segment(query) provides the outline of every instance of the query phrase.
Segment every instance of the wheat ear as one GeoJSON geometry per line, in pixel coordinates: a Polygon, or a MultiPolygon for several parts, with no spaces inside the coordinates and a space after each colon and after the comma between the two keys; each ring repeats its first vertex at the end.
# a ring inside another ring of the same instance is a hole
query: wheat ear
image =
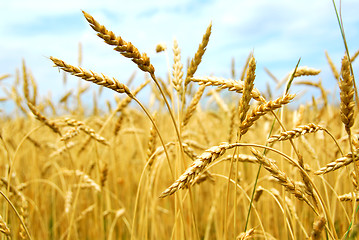
{"type": "Polygon", "coordinates": [[[187,70],[187,73],[185,81],[185,87],[189,84],[190,80],[193,76],[197,70],[198,67],[201,62],[203,56],[206,50],[209,40],[211,33],[212,23],[212,21],[208,27],[207,26],[206,32],[203,36],[202,41],[199,46],[197,51],[191,61],[189,66],[187,70]]]}
{"type": "Polygon", "coordinates": [[[319,175],[324,174],[329,172],[334,171],[344,166],[348,165],[353,162],[353,157],[357,163],[358,159],[359,160],[358,150],[357,149],[354,153],[354,157],[353,154],[351,152],[346,155],[346,156],[339,158],[332,162],[327,164],[326,166],[319,169],[318,171],[314,172],[314,174],[319,175]]]}
{"type": "Polygon", "coordinates": [[[80,129],[78,127],[74,127],[72,128],[71,128],[66,132],[64,134],[60,139],[62,141],[66,141],[70,139],[75,137],[76,136],[80,133],[80,129]]]}
{"type": "MultiPolygon", "coordinates": [[[[194,77],[189,79],[191,80],[189,81],[197,82],[202,85],[211,86],[216,86],[220,88],[221,89],[227,89],[230,91],[234,91],[238,93],[243,93],[244,86],[244,82],[242,81],[236,81],[232,79],[228,79],[217,77],[194,77]]],[[[261,102],[265,102],[265,101],[264,97],[260,94],[259,90],[255,88],[251,91],[251,96],[256,100],[261,102]]]]}
{"type": "Polygon", "coordinates": [[[248,66],[249,62],[252,57],[252,55],[254,54],[250,53],[247,58],[245,63],[243,67],[243,71],[242,69],[240,80],[243,81],[246,75],[246,70],[248,66]]]}
{"type": "Polygon", "coordinates": [[[358,203],[359,199],[359,195],[357,191],[356,193],[351,192],[346,194],[341,195],[338,197],[340,201],[353,201],[354,198],[358,203]]]}
{"type": "Polygon", "coordinates": [[[113,49],[119,52],[124,56],[131,59],[140,69],[151,74],[154,74],[155,70],[153,66],[150,62],[150,58],[148,57],[146,53],[141,54],[137,48],[130,42],[124,41],[120,36],[116,36],[113,32],[106,29],[106,27],[100,24],[89,14],[83,11],[82,11],[86,19],[89,23],[92,28],[96,31],[98,36],[104,40],[108,45],[117,46],[113,49]]]}
{"type": "Polygon", "coordinates": [[[69,214],[70,210],[72,207],[73,196],[73,192],[70,187],[65,194],[64,210],[65,213],[68,214],[69,214]]]}
{"type": "Polygon", "coordinates": [[[101,169],[100,182],[100,186],[103,187],[104,187],[108,177],[108,170],[109,172],[108,163],[107,165],[106,161],[101,169]]]}
{"type": "Polygon", "coordinates": [[[38,120],[45,124],[47,126],[56,133],[58,133],[60,136],[61,134],[59,127],[55,122],[48,119],[43,115],[42,115],[36,107],[29,102],[27,104],[29,108],[38,120]]]}
{"type": "Polygon", "coordinates": [[[304,85],[311,86],[319,88],[319,89],[321,92],[322,97],[324,102],[324,107],[325,109],[328,105],[327,93],[326,92],[324,88],[323,87],[321,80],[320,80],[316,83],[317,82],[305,81],[296,81],[295,84],[300,85],[300,84],[304,85]]]}
{"type": "Polygon", "coordinates": [[[122,112],[121,113],[116,122],[114,127],[114,131],[113,132],[115,136],[117,136],[122,126],[124,118],[126,114],[127,113],[122,112]]]}
{"type": "Polygon", "coordinates": [[[340,105],[341,119],[345,126],[345,128],[348,134],[349,134],[350,130],[354,123],[354,107],[355,105],[354,98],[353,77],[350,72],[350,63],[348,60],[347,56],[345,55],[342,61],[341,75],[342,75],[339,82],[341,103],[340,105]]]}
{"type": "MultiPolygon", "coordinates": [[[[105,145],[110,145],[108,141],[103,137],[96,133],[95,130],[86,125],[85,123],[80,121],[68,118],[65,118],[64,121],[67,125],[72,126],[76,129],[81,130],[97,141],[105,145]]],[[[76,131],[75,129],[74,131],[76,131]]]]}
{"type": "Polygon", "coordinates": [[[249,61],[248,67],[245,80],[244,81],[243,94],[240,100],[239,105],[239,118],[241,123],[243,122],[249,109],[249,103],[251,99],[251,93],[253,89],[254,85],[255,76],[256,64],[254,57],[251,57],[249,61]]]}
{"type": "Polygon", "coordinates": [[[326,220],[324,216],[318,216],[316,220],[315,220],[313,224],[313,228],[309,240],[319,240],[320,238],[321,233],[323,230],[325,226],[326,220]]]}
{"type": "MultiPolygon", "coordinates": [[[[115,110],[116,112],[120,112],[125,108],[128,106],[132,99],[132,97],[128,96],[127,97],[123,99],[118,103],[116,108],[115,110]]],[[[135,90],[131,91],[132,95],[135,96],[152,80],[148,79],[145,82],[138,86],[135,90]]]]}
{"type": "Polygon", "coordinates": [[[274,82],[278,84],[279,82],[278,78],[268,69],[266,68],[264,68],[265,71],[270,77],[274,82]]]}
{"type": "Polygon", "coordinates": [[[198,89],[191,101],[184,115],[183,121],[182,123],[182,127],[186,126],[188,123],[190,119],[195,111],[198,104],[202,96],[206,86],[205,85],[201,85],[198,89]]]}
{"type": "Polygon", "coordinates": [[[321,71],[322,70],[312,68],[305,66],[301,66],[303,67],[298,67],[295,72],[294,77],[307,76],[311,76],[318,75],[321,71]]]}
{"type": "Polygon", "coordinates": [[[8,237],[10,237],[11,233],[11,232],[6,223],[0,214],[0,232],[1,232],[7,236],[8,237]]]}
{"type": "Polygon", "coordinates": [[[355,60],[359,55],[359,50],[357,50],[350,59],[350,62],[354,62],[355,60]]]}
{"type": "Polygon", "coordinates": [[[327,51],[325,51],[325,54],[330,67],[334,76],[337,81],[339,81],[340,77],[340,76],[337,69],[329,55],[327,51]]]}
{"type": "Polygon", "coordinates": [[[300,190],[301,188],[283,172],[279,170],[278,166],[271,160],[264,156],[259,152],[251,147],[251,151],[253,154],[263,166],[266,170],[270,172],[273,177],[278,180],[278,181],[287,191],[291,193],[300,200],[302,200],[311,205],[309,201],[305,198],[304,193],[300,190]]]}
{"type": "Polygon", "coordinates": [[[268,140],[269,143],[272,143],[276,141],[282,141],[299,137],[300,136],[309,133],[314,133],[320,130],[324,130],[324,128],[313,123],[308,123],[310,124],[299,126],[289,131],[281,132],[280,134],[271,136],[268,140]]]}
{"type": "Polygon", "coordinates": [[[52,60],[56,67],[58,67],[64,71],[68,72],[73,75],[78,77],[84,80],[92,82],[98,85],[104,86],[115,91],[119,93],[126,93],[129,97],[133,98],[134,97],[127,86],[119,82],[114,78],[110,79],[110,78],[102,74],[100,75],[91,71],[87,71],[83,69],[80,67],[76,67],[66,63],[63,61],[59,59],[52,57],[49,58],[52,60]]]}
{"type": "MultiPolygon", "coordinates": [[[[119,52],[124,56],[131,59],[140,69],[146,72],[150,73],[152,79],[154,80],[162,95],[169,112],[176,131],[180,143],[181,141],[179,131],[175,120],[169,104],[158,81],[155,76],[155,69],[151,63],[149,58],[146,53],[141,54],[135,46],[131,42],[127,42],[123,40],[120,36],[116,36],[112,31],[107,30],[104,26],[100,24],[89,14],[83,11],[83,13],[87,21],[89,22],[91,27],[96,31],[98,36],[104,40],[108,45],[117,46],[113,49],[119,52]]],[[[141,107],[152,122],[154,122],[146,108],[136,99],[136,101],[141,107]]],[[[124,84],[120,84],[128,90],[124,89],[126,93],[130,96],[132,95],[124,84]]],[[[102,81],[100,85],[108,85],[107,83],[102,81]]],[[[161,142],[164,145],[162,138],[159,133],[161,142]]],[[[169,160],[168,155],[166,151],[167,159],[169,160]]],[[[121,93],[122,90],[119,89],[121,93]]],[[[156,125],[157,132],[158,130],[156,125]]]]}
{"type": "Polygon", "coordinates": [[[253,236],[255,232],[254,228],[253,228],[249,230],[248,230],[245,232],[240,233],[237,237],[236,239],[239,240],[248,240],[253,238],[255,236],[253,236]]]}
{"type": "Polygon", "coordinates": [[[63,154],[64,152],[74,147],[77,144],[74,142],[67,142],[65,146],[57,148],[57,150],[56,150],[50,154],[50,158],[63,154]]]}
{"type": "Polygon", "coordinates": [[[22,63],[23,79],[23,90],[25,98],[28,101],[26,102],[30,102],[33,103],[31,99],[30,100],[29,85],[29,79],[25,63],[25,61],[23,58],[22,63]]]}
{"type": "Polygon", "coordinates": [[[69,97],[73,94],[73,90],[70,90],[62,96],[59,101],[61,103],[65,103],[66,105],[66,101],[67,102],[69,97]]]}
{"type": "Polygon", "coordinates": [[[222,158],[222,161],[232,161],[232,158],[236,163],[236,161],[240,162],[253,163],[258,163],[258,162],[257,158],[252,155],[243,154],[239,154],[233,155],[231,154],[222,158]]]}
{"type": "Polygon", "coordinates": [[[5,79],[11,76],[10,74],[2,74],[4,75],[0,75],[0,81],[5,79]]]}
{"type": "MultiPolygon", "coordinates": [[[[353,146],[351,140],[352,133],[351,132],[351,128],[354,123],[354,108],[355,104],[354,99],[354,93],[356,93],[356,89],[354,80],[354,76],[352,74],[351,64],[349,61],[347,54],[346,53],[342,60],[341,73],[341,77],[339,81],[340,93],[340,100],[341,98],[340,109],[341,120],[344,125],[349,138],[349,142],[351,150],[351,152],[354,152],[353,146]]],[[[359,172],[359,168],[355,161],[354,155],[352,155],[355,173],[358,182],[359,172]]],[[[358,98],[358,96],[355,97],[358,98]]]]}
{"type": "MultiPolygon", "coordinates": [[[[150,159],[151,155],[155,152],[156,148],[157,133],[154,127],[152,125],[150,129],[150,134],[149,138],[147,152],[146,150],[147,156],[147,160],[150,159]]],[[[156,120],[157,113],[156,111],[153,115],[153,119],[156,120]]],[[[152,164],[152,162],[150,162],[149,165],[150,167],[152,164]]]]}
{"type": "Polygon", "coordinates": [[[64,175],[71,176],[83,177],[82,178],[82,183],[86,184],[90,186],[96,190],[96,191],[101,192],[101,188],[94,180],[90,178],[90,176],[83,172],[79,170],[70,170],[64,169],[63,171],[64,175]]]}
{"type": "Polygon", "coordinates": [[[182,72],[183,66],[181,62],[181,51],[179,47],[178,46],[177,40],[175,38],[173,46],[174,60],[172,76],[173,75],[172,83],[177,92],[180,92],[183,80],[183,70],[182,72]]]}
{"type": "Polygon", "coordinates": [[[306,76],[310,76],[317,75],[321,72],[321,70],[312,68],[306,66],[298,67],[299,61],[295,69],[288,73],[286,77],[279,82],[278,83],[276,88],[279,89],[283,84],[287,83],[292,79],[296,77],[306,76]]]}
{"type": "Polygon", "coordinates": [[[279,108],[286,104],[287,104],[296,96],[294,95],[288,94],[286,95],[281,97],[273,101],[269,101],[256,107],[256,108],[252,110],[252,112],[247,115],[245,119],[242,123],[240,127],[240,131],[241,135],[244,135],[248,130],[254,123],[254,122],[267,113],[279,108]]]}
{"type": "Polygon", "coordinates": [[[238,145],[234,144],[222,143],[224,144],[222,144],[218,146],[214,146],[208,149],[198,157],[184,173],[169,187],[164,191],[162,193],[159,198],[163,198],[172,194],[181,189],[186,187],[186,185],[190,184],[191,179],[192,180],[204,170],[206,166],[207,166],[212,162],[224,154],[226,150],[234,147],[238,145]]]}

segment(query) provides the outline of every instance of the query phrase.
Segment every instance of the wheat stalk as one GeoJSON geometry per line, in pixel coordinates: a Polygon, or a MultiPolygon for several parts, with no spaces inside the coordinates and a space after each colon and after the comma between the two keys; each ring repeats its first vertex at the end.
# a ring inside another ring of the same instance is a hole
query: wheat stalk
{"type": "Polygon", "coordinates": [[[231,64],[231,77],[232,79],[236,79],[236,75],[235,64],[235,59],[236,58],[232,57],[231,64]]]}
{"type": "Polygon", "coordinates": [[[235,110],[239,109],[234,105],[229,112],[230,116],[230,121],[228,133],[228,142],[232,142],[232,141],[234,134],[234,128],[236,124],[237,121],[236,120],[237,112],[239,112],[235,110]]]}

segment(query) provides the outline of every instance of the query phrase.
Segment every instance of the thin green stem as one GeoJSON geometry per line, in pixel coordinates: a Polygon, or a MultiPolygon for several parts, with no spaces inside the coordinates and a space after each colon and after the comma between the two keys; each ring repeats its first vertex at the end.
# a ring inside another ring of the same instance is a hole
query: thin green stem
{"type": "Polygon", "coordinates": [[[359,107],[359,98],[357,89],[356,84],[354,77],[354,73],[353,71],[352,64],[350,61],[351,58],[350,57],[349,51],[345,35],[343,24],[343,22],[337,10],[337,8],[334,0],[332,0],[333,5],[336,15],[338,23],[342,37],[347,56],[350,64],[350,70],[353,77],[353,83],[355,92],[356,104],[358,109],[359,107]]]}
{"type": "MultiPolygon", "coordinates": [[[[351,221],[349,225],[348,231],[347,229],[344,239],[344,240],[348,239],[349,234],[351,227],[352,229],[353,221],[351,221]]],[[[356,209],[355,214],[356,215],[359,209],[359,204],[356,209]]]]}
{"type": "MultiPolygon", "coordinates": [[[[252,207],[254,197],[256,189],[257,184],[258,182],[259,176],[261,169],[262,165],[261,163],[258,169],[255,181],[253,188],[252,195],[251,193],[251,198],[249,207],[246,219],[246,222],[244,232],[246,232],[248,227],[249,219],[252,207]]],[[[268,138],[270,137],[274,128],[274,126],[276,119],[274,119],[272,124],[270,132],[268,136],[268,138]]],[[[265,156],[267,151],[266,147],[263,151],[263,156],[265,156]]],[[[267,146],[268,142],[266,145],[267,146]]]]}

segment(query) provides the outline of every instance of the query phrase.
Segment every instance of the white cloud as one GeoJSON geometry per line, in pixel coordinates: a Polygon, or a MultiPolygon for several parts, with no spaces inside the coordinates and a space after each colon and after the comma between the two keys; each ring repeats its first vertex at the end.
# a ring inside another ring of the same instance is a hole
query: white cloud
{"type": "MultiPolygon", "coordinates": [[[[182,57],[184,64],[188,57],[193,56],[210,21],[213,21],[212,34],[209,45],[198,74],[229,75],[231,58],[235,57],[240,69],[249,52],[254,50],[258,65],[257,72],[258,78],[267,79],[262,67],[267,67],[275,73],[282,74],[290,71],[298,58],[302,57],[303,62],[318,68],[326,68],[327,64],[323,54],[326,48],[338,64],[344,50],[331,1],[309,0],[297,1],[273,0],[243,1],[245,0],[181,1],[155,0],[151,1],[117,1],[113,0],[99,1],[57,1],[35,0],[31,1],[4,1],[0,14],[5,21],[0,21],[0,74],[10,72],[19,67],[24,56],[40,85],[50,89],[61,89],[60,76],[46,57],[53,55],[62,58],[72,64],[76,64],[78,42],[82,42],[84,51],[84,66],[91,69],[121,78],[127,78],[136,67],[129,60],[122,57],[99,39],[83,18],[81,9],[87,11],[108,28],[136,45],[140,51],[148,53],[156,68],[156,74],[166,77],[167,64],[163,55],[154,54],[155,45],[160,42],[167,42],[171,60],[173,38],[177,39],[182,50],[182,57]]],[[[352,52],[358,48],[355,44],[359,34],[358,26],[359,18],[356,12],[359,7],[359,1],[351,0],[342,2],[343,18],[349,46],[352,52]]]]}

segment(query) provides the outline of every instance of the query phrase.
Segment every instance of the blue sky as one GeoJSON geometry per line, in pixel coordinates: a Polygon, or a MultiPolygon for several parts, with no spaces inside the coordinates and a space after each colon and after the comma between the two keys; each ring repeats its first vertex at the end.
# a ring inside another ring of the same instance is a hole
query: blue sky
{"type": "MultiPolygon", "coordinates": [[[[156,69],[156,75],[165,78],[167,71],[166,55],[155,53],[155,46],[162,42],[168,46],[169,63],[172,67],[172,44],[176,37],[182,52],[182,58],[184,65],[187,58],[193,56],[209,23],[213,23],[211,38],[204,57],[196,75],[201,76],[212,74],[216,76],[229,77],[232,56],[236,59],[236,72],[240,72],[249,53],[253,50],[257,63],[257,77],[254,85],[261,90],[265,91],[266,82],[274,83],[264,71],[264,66],[281,80],[292,69],[301,56],[301,66],[309,66],[323,70],[320,77],[327,88],[331,90],[337,87],[326,60],[324,52],[326,49],[339,69],[344,49],[331,0],[304,0],[300,1],[284,0],[262,0],[246,1],[242,0],[176,1],[157,0],[147,1],[123,1],[107,0],[103,1],[69,0],[58,1],[38,0],[28,1],[13,0],[0,3],[0,74],[14,74],[16,68],[20,68],[23,57],[39,85],[40,95],[45,96],[51,92],[53,97],[60,97],[65,90],[77,86],[77,80],[70,78],[67,87],[63,87],[62,76],[52,65],[48,57],[52,56],[60,58],[73,65],[77,65],[78,45],[81,41],[83,48],[83,68],[115,77],[124,83],[137,68],[130,60],[123,57],[99,39],[83,17],[81,10],[85,10],[106,27],[131,42],[142,52],[147,53],[156,69]]],[[[342,1],[342,13],[349,49],[353,53],[359,48],[357,44],[359,37],[359,1],[355,0],[342,1]]],[[[12,84],[13,79],[9,78],[0,84],[6,87],[12,84]]],[[[142,81],[144,75],[138,70],[137,81],[142,81]]],[[[112,99],[113,92],[105,92],[112,99]]],[[[359,60],[353,66],[357,70],[359,60]]],[[[310,93],[315,95],[320,93],[315,91],[310,93]]],[[[309,79],[317,81],[318,77],[309,79]]]]}

